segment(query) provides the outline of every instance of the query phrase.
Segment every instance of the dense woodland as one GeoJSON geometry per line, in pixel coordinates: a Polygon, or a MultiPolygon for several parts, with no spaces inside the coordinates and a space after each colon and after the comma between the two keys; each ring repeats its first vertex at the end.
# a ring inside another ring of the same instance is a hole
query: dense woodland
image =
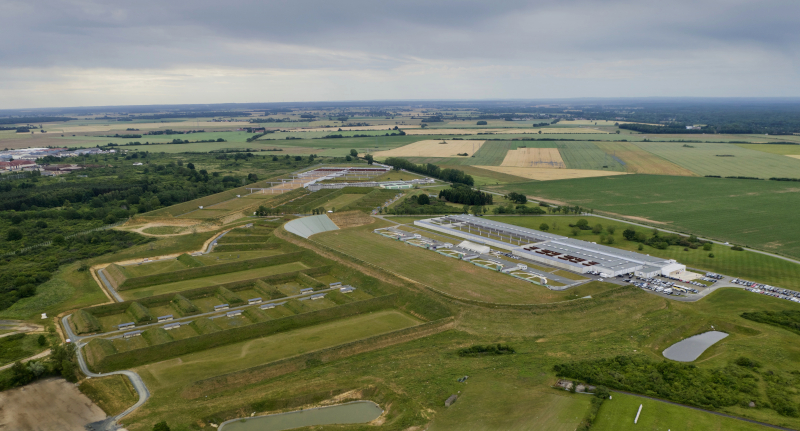
{"type": "Polygon", "coordinates": [[[46,281],[62,265],[117,251],[153,240],[138,234],[113,230],[94,230],[126,220],[133,215],[184,202],[254,182],[260,178],[255,172],[282,172],[308,166],[314,162],[314,158],[290,159],[241,153],[229,154],[171,154],[140,152],[129,152],[125,155],[106,155],[59,160],[59,163],[80,163],[91,167],[59,177],[42,177],[36,171],[21,178],[0,178],[0,310],[8,308],[19,299],[34,295],[37,286],[46,281]],[[142,166],[134,166],[133,162],[142,162],[142,166]]]}

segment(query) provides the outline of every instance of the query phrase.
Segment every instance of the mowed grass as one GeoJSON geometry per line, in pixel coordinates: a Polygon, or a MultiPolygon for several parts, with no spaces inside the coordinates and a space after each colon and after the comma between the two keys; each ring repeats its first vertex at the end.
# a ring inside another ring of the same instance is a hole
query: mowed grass
{"type": "Polygon", "coordinates": [[[409,327],[421,323],[418,319],[396,310],[383,310],[268,336],[181,356],[181,357],[139,367],[133,369],[140,374],[153,394],[153,403],[157,404],[166,403],[176,407],[188,401],[175,396],[186,384],[199,380],[244,369],[277,360],[310,352],[409,327]]]}
{"type": "Polygon", "coordinates": [[[590,397],[556,390],[513,383],[509,381],[493,379],[484,375],[469,379],[463,386],[457,402],[437,415],[431,426],[429,431],[484,430],[498,430],[519,431],[528,430],[573,431],[580,422],[590,402],[590,397]]]}
{"type": "Polygon", "coordinates": [[[760,282],[782,287],[800,290],[800,265],[774,257],[748,251],[734,251],[727,246],[716,244],[712,247],[713,258],[709,257],[709,253],[701,248],[685,251],[683,246],[671,246],[664,251],[645,245],[643,250],[638,251],[638,243],[625,240],[622,236],[623,230],[630,228],[651,235],[651,229],[596,217],[586,216],[549,216],[501,217],[486,217],[488,219],[537,230],[542,223],[547,223],[550,227],[549,232],[582,240],[600,243],[602,235],[608,235],[605,229],[610,226],[616,226],[615,241],[612,247],[660,257],[667,259],[674,259],[690,267],[760,282]],[[605,228],[600,234],[594,234],[590,231],[581,231],[578,236],[573,236],[569,224],[574,224],[580,219],[586,219],[592,227],[599,223],[605,228]]]}
{"type": "Polygon", "coordinates": [[[607,170],[622,172],[626,171],[625,167],[619,160],[608,154],[593,143],[589,142],[559,142],[557,146],[567,169],[607,170]]]}
{"type": "Polygon", "coordinates": [[[793,204],[800,198],[800,186],[791,182],[643,175],[626,175],[611,177],[552,181],[546,183],[532,182],[503,185],[503,191],[513,191],[602,211],[612,214],[638,217],[647,224],[650,219],[656,226],[784,254],[800,258],[800,229],[793,228],[791,222],[796,216],[798,206],[793,204]]]}
{"type": "Polygon", "coordinates": [[[191,289],[216,285],[239,281],[252,279],[289,272],[298,271],[309,267],[301,262],[292,262],[289,263],[218,275],[182,281],[135,289],[121,291],[120,294],[125,300],[142,298],[167,293],[175,293],[191,289]]]}
{"type": "Polygon", "coordinates": [[[343,194],[327,202],[322,205],[326,210],[334,210],[337,208],[342,208],[364,197],[364,194],[343,194]]]}
{"type": "Polygon", "coordinates": [[[796,144],[738,144],[738,146],[751,150],[754,150],[773,154],[784,155],[800,155],[800,145],[796,144]]]}
{"type": "Polygon", "coordinates": [[[692,148],[685,147],[680,143],[667,143],[638,143],[639,147],[685,168],[699,175],[738,176],[744,176],[762,178],[776,177],[793,178],[800,176],[800,160],[780,155],[749,149],[738,145],[713,143],[691,143],[692,148]]]}
{"type": "Polygon", "coordinates": [[[571,291],[559,292],[551,291],[544,287],[530,283],[456,259],[398,241],[389,239],[373,233],[373,229],[390,225],[388,222],[379,221],[368,226],[324,233],[313,236],[313,239],[349,255],[381,267],[403,274],[407,277],[457,297],[487,302],[520,304],[557,302],[567,299],[570,295],[571,291]]]}
{"type": "Polygon", "coordinates": [[[122,272],[128,277],[136,277],[176,271],[189,268],[185,264],[175,259],[170,259],[170,260],[122,266],[122,272]]]}
{"type": "Polygon", "coordinates": [[[592,427],[592,431],[624,431],[628,430],[653,431],[670,429],[692,431],[765,431],[771,428],[730,418],[723,417],[709,413],[654,400],[613,392],[611,400],[606,400],[600,409],[597,419],[592,427]],[[642,408],[637,425],[633,421],[641,404],[642,408]]]}

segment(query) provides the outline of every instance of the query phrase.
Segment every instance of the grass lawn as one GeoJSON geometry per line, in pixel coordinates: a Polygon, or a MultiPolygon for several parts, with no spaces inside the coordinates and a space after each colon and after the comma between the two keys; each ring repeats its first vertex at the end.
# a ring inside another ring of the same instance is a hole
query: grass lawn
{"type": "Polygon", "coordinates": [[[326,210],[334,210],[337,208],[342,208],[364,197],[364,194],[344,194],[339,196],[321,205],[326,210]]]}
{"type": "Polygon", "coordinates": [[[599,234],[594,234],[590,231],[581,231],[576,239],[600,243],[601,234],[609,235],[605,230],[610,226],[617,227],[614,235],[616,242],[610,246],[617,248],[675,260],[690,267],[760,282],[791,289],[800,289],[800,266],[784,260],[762,254],[745,251],[733,251],[728,247],[717,244],[713,245],[711,252],[715,257],[709,257],[709,253],[701,248],[684,251],[684,247],[672,246],[665,250],[661,250],[645,245],[643,250],[638,251],[638,243],[628,241],[622,238],[622,231],[628,228],[648,233],[649,229],[591,216],[533,216],[515,217],[485,217],[488,219],[537,230],[542,222],[550,226],[549,232],[561,235],[573,237],[569,224],[574,224],[581,218],[588,220],[591,227],[600,223],[605,229],[599,234]]]}
{"type": "Polygon", "coordinates": [[[530,283],[427,250],[383,237],[373,233],[372,229],[390,225],[382,220],[370,225],[341,231],[333,231],[315,235],[313,239],[350,255],[384,268],[389,268],[410,278],[455,296],[487,302],[508,303],[545,303],[565,300],[569,293],[551,291],[543,287],[530,283]]]}
{"type": "Polygon", "coordinates": [[[597,420],[592,428],[593,431],[616,431],[635,430],[652,431],[672,429],[676,430],[719,431],[765,431],[771,428],[742,421],[724,417],[688,408],[657,401],[614,392],[611,400],[606,400],[600,409],[597,420]],[[643,406],[637,425],[633,423],[640,405],[643,406]]]}
{"type": "Polygon", "coordinates": [[[573,431],[581,421],[590,401],[590,397],[546,388],[529,386],[504,380],[495,380],[485,375],[469,379],[464,385],[456,403],[441,412],[435,419],[429,430],[434,431],[465,430],[498,430],[519,431],[528,430],[573,431]]]}
{"type": "Polygon", "coordinates": [[[82,381],[79,385],[79,390],[88,397],[104,411],[107,415],[112,416],[120,413],[135,403],[138,399],[138,395],[127,377],[122,375],[114,375],[110,376],[97,378],[88,378],[82,381]]]}
{"type": "MultiPolygon", "coordinates": [[[[153,395],[144,411],[154,407],[158,409],[169,408],[176,417],[184,417],[184,408],[190,406],[197,407],[198,401],[185,400],[178,395],[185,385],[195,381],[255,366],[280,359],[305,353],[416,325],[420,321],[396,310],[384,310],[282,333],[182,356],[177,358],[143,366],[135,369],[142,377],[153,395]]],[[[141,414],[137,411],[134,416],[141,414]]]]}
{"type": "Polygon", "coordinates": [[[171,259],[162,261],[122,266],[123,270],[122,272],[129,278],[137,277],[156,274],[172,272],[189,268],[183,263],[175,259],[171,259]]]}
{"type": "Polygon", "coordinates": [[[296,271],[309,268],[301,262],[292,262],[290,263],[282,264],[236,272],[176,282],[136,289],[126,290],[119,292],[125,300],[142,298],[167,293],[178,292],[191,289],[257,278],[277,274],[296,271]]]}

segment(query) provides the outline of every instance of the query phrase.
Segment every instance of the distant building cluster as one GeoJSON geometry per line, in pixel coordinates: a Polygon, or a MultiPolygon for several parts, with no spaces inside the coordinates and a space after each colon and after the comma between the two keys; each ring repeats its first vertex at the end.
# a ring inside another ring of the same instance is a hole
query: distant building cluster
{"type": "Polygon", "coordinates": [[[82,169],[82,167],[75,164],[54,164],[40,165],[36,163],[36,160],[49,156],[59,158],[65,158],[81,156],[114,153],[116,150],[101,150],[97,148],[90,148],[73,150],[71,151],[66,148],[28,148],[22,149],[0,151],[0,173],[11,172],[39,171],[44,175],[58,175],[76,170],[82,169]]]}

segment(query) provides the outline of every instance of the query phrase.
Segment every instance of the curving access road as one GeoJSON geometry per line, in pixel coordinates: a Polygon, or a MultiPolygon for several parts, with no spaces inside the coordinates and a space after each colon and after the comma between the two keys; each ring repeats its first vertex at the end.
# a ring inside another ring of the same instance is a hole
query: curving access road
{"type": "Polygon", "coordinates": [[[76,350],[76,354],[81,371],[88,377],[102,377],[110,375],[125,375],[131,382],[139,397],[138,401],[135,404],[124,411],[112,417],[107,418],[104,420],[87,425],[87,429],[97,431],[112,431],[118,429],[118,421],[144,404],[150,398],[150,393],[143,380],[138,374],[132,371],[126,370],[110,372],[105,374],[98,374],[90,371],[82,355],[81,350],[83,346],[72,331],[67,320],[71,315],[68,315],[62,318],[62,324],[67,335],[71,340],[75,340],[76,350]]]}

